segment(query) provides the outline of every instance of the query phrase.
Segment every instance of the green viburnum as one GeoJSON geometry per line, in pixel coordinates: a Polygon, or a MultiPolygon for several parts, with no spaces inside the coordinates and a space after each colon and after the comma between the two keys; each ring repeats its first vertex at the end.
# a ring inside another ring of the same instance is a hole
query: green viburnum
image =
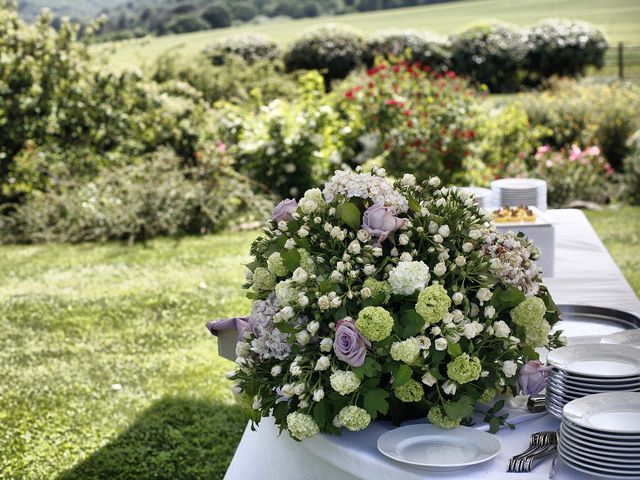
{"type": "Polygon", "coordinates": [[[392,358],[397,361],[402,361],[406,363],[411,363],[416,359],[420,351],[420,345],[418,341],[414,336],[403,341],[395,342],[391,345],[390,352],[392,358]]]}
{"type": "Polygon", "coordinates": [[[379,341],[389,336],[392,330],[394,323],[393,317],[391,315],[388,311],[381,307],[376,307],[370,306],[362,309],[359,314],[356,323],[358,330],[362,333],[364,337],[371,341],[379,341]]]}
{"type": "Polygon", "coordinates": [[[338,416],[339,422],[346,428],[351,431],[359,431],[364,429],[371,423],[371,417],[367,411],[362,408],[355,406],[348,406],[341,409],[338,416]]]}
{"type": "Polygon", "coordinates": [[[285,306],[288,305],[293,305],[296,301],[300,292],[295,288],[294,283],[291,279],[287,279],[278,283],[275,287],[275,293],[281,305],[285,306]]]}
{"type": "Polygon", "coordinates": [[[434,425],[446,429],[450,429],[458,427],[460,424],[461,418],[451,418],[445,415],[441,407],[439,406],[434,406],[430,408],[427,416],[428,420],[434,425]]]}
{"type": "Polygon", "coordinates": [[[388,282],[384,281],[380,281],[370,277],[365,280],[363,284],[363,289],[368,288],[371,293],[370,297],[375,297],[380,294],[384,294],[384,299],[382,303],[385,304],[390,300],[391,294],[391,288],[388,282]]]}
{"type": "Polygon", "coordinates": [[[510,315],[514,323],[524,328],[526,337],[525,342],[534,347],[543,346],[548,343],[548,335],[551,329],[550,324],[543,318],[546,312],[546,308],[543,300],[537,297],[529,297],[511,310],[510,315]]]}
{"type": "Polygon", "coordinates": [[[287,275],[288,271],[283,262],[282,255],[278,252],[274,252],[268,257],[267,262],[267,267],[269,271],[273,274],[277,276],[283,276],[287,275]]]}
{"type": "Polygon", "coordinates": [[[448,377],[460,384],[462,384],[477,380],[479,378],[482,369],[480,360],[476,357],[470,357],[467,353],[463,353],[447,364],[447,371],[448,377]]]}
{"type": "Polygon", "coordinates": [[[253,272],[253,289],[256,291],[269,291],[273,289],[275,285],[276,280],[274,275],[266,268],[262,267],[257,267],[253,272]]]}
{"type": "Polygon", "coordinates": [[[287,427],[291,435],[299,440],[303,440],[306,438],[311,437],[319,433],[319,428],[314,419],[309,415],[298,412],[294,412],[287,415],[287,427]]]}
{"type": "Polygon", "coordinates": [[[439,284],[435,284],[423,289],[419,294],[415,309],[418,314],[421,315],[426,322],[431,324],[440,321],[448,311],[451,305],[451,300],[443,286],[439,284]]]}
{"type": "Polygon", "coordinates": [[[354,372],[338,370],[331,374],[330,379],[331,387],[337,392],[342,395],[347,395],[357,390],[361,383],[360,380],[354,372]]]}
{"type": "Polygon", "coordinates": [[[309,274],[315,273],[315,265],[314,261],[307,250],[302,249],[298,249],[298,253],[300,254],[300,266],[309,274]]]}
{"type": "Polygon", "coordinates": [[[418,382],[412,379],[409,380],[409,381],[398,387],[395,387],[394,390],[395,396],[402,401],[408,403],[420,401],[423,397],[423,393],[424,393],[422,385],[418,382]]]}
{"type": "Polygon", "coordinates": [[[482,403],[486,403],[492,400],[497,394],[497,392],[495,388],[487,388],[482,394],[478,400],[482,403]]]}

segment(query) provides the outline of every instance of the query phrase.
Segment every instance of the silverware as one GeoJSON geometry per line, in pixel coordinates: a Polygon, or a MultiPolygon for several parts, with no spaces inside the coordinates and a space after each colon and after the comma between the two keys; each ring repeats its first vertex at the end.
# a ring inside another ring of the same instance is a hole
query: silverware
{"type": "Polygon", "coordinates": [[[531,395],[527,402],[527,406],[528,410],[532,413],[538,413],[546,410],[546,395],[542,394],[543,395],[531,395]]]}
{"type": "Polygon", "coordinates": [[[515,456],[510,459],[507,470],[509,472],[528,472],[541,460],[556,451],[558,439],[556,431],[536,432],[530,436],[529,448],[520,454],[515,456]]]}

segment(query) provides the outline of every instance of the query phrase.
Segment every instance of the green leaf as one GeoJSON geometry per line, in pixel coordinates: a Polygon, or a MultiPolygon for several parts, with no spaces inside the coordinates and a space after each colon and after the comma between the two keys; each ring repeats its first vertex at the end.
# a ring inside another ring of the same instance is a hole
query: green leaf
{"type": "Polygon", "coordinates": [[[425,322],[423,318],[413,309],[401,311],[400,320],[403,326],[402,334],[404,338],[407,338],[416,335],[423,327],[425,322]]]}
{"type": "Polygon", "coordinates": [[[381,365],[377,361],[370,357],[366,357],[364,364],[360,367],[357,367],[352,369],[355,374],[362,380],[365,376],[368,377],[375,377],[381,370],[381,365]]]}
{"type": "Polygon", "coordinates": [[[421,207],[419,203],[409,194],[406,195],[408,202],[409,208],[413,211],[417,213],[421,213],[421,207]]]}
{"type": "Polygon", "coordinates": [[[526,344],[521,347],[521,349],[523,356],[529,360],[538,360],[540,357],[539,353],[533,348],[529,345],[526,344]]]}
{"type": "Polygon", "coordinates": [[[285,322],[277,322],[279,323],[275,323],[276,328],[280,331],[284,333],[288,333],[294,336],[296,332],[294,328],[289,324],[285,322]]]}
{"type": "Polygon", "coordinates": [[[345,307],[346,306],[342,305],[334,312],[334,318],[335,320],[339,320],[343,319],[347,316],[347,312],[345,307]]]}
{"type": "Polygon", "coordinates": [[[502,423],[500,419],[499,418],[494,416],[493,418],[492,416],[489,423],[490,427],[490,433],[496,433],[499,429],[502,423]]]}
{"type": "Polygon", "coordinates": [[[494,295],[494,299],[493,304],[495,308],[499,311],[513,308],[525,300],[525,294],[515,287],[511,286],[506,289],[498,289],[494,295]]]}
{"type": "Polygon", "coordinates": [[[473,403],[470,397],[466,396],[461,396],[457,401],[453,402],[448,402],[443,405],[443,407],[447,415],[451,418],[464,418],[472,415],[474,410],[473,403]]]}
{"type": "Polygon", "coordinates": [[[363,303],[362,301],[364,307],[371,306],[382,306],[386,298],[386,294],[383,292],[379,292],[374,296],[363,300],[363,303]]]}
{"type": "Polygon", "coordinates": [[[449,354],[453,357],[456,357],[461,355],[462,354],[462,350],[461,346],[457,343],[455,343],[449,342],[447,346],[447,350],[449,354]]]}
{"type": "Polygon", "coordinates": [[[394,380],[394,384],[393,382],[394,387],[398,387],[406,383],[411,379],[412,375],[412,370],[408,365],[404,364],[400,364],[392,368],[392,373],[394,380]]]}
{"type": "Polygon", "coordinates": [[[313,409],[312,415],[317,424],[321,428],[327,423],[329,419],[330,413],[328,402],[324,401],[320,401],[322,402],[317,403],[313,409]]]}
{"type": "Polygon", "coordinates": [[[283,263],[288,270],[292,272],[300,266],[300,253],[295,249],[283,249],[281,253],[281,258],[282,256],[283,263]]]}
{"type": "Polygon", "coordinates": [[[276,420],[276,423],[283,425],[286,424],[286,417],[288,413],[288,401],[284,401],[276,404],[273,410],[273,415],[276,420]]]}
{"type": "Polygon", "coordinates": [[[329,292],[334,291],[337,289],[337,284],[336,284],[330,280],[324,280],[319,283],[320,292],[324,294],[329,292]]]}
{"type": "Polygon", "coordinates": [[[370,390],[364,394],[364,400],[363,404],[365,409],[371,415],[372,419],[376,418],[378,413],[387,414],[389,409],[389,405],[386,399],[389,395],[389,392],[381,389],[374,389],[370,390]]]}
{"type": "Polygon", "coordinates": [[[505,402],[504,400],[500,400],[494,404],[487,412],[487,413],[492,414],[494,414],[500,411],[504,406],[505,402]]]}
{"type": "Polygon", "coordinates": [[[358,230],[361,225],[361,213],[357,206],[350,202],[346,202],[342,205],[341,212],[341,217],[342,221],[354,230],[358,230]]]}

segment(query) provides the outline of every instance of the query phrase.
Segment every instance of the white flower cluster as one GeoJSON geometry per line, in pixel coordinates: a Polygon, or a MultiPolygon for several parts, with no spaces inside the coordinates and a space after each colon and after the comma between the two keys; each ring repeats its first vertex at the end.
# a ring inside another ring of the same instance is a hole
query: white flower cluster
{"type": "Polygon", "coordinates": [[[517,237],[511,231],[503,235],[492,231],[485,238],[484,251],[491,257],[490,268],[501,282],[515,286],[528,296],[536,295],[539,290],[539,281],[542,271],[534,261],[540,254],[539,250],[533,243],[517,237]]]}
{"type": "Polygon", "coordinates": [[[283,360],[290,354],[291,347],[287,340],[288,335],[275,328],[274,318],[280,309],[278,300],[272,293],[265,301],[257,300],[252,303],[252,310],[249,319],[250,329],[254,337],[250,342],[251,347],[250,350],[259,356],[262,361],[271,358],[283,360]]]}
{"type": "Polygon", "coordinates": [[[384,178],[368,173],[360,174],[349,171],[337,170],[332,178],[326,183],[323,191],[323,195],[326,202],[333,202],[337,196],[343,196],[348,198],[355,197],[366,199],[370,199],[375,203],[381,203],[390,207],[394,207],[397,212],[404,212],[408,210],[408,201],[404,196],[394,189],[392,185],[384,178]]]}
{"type": "Polygon", "coordinates": [[[400,262],[394,269],[389,272],[389,277],[388,281],[394,294],[405,295],[410,295],[417,290],[422,290],[427,286],[430,279],[429,268],[423,261],[411,261],[409,262],[400,262]]]}

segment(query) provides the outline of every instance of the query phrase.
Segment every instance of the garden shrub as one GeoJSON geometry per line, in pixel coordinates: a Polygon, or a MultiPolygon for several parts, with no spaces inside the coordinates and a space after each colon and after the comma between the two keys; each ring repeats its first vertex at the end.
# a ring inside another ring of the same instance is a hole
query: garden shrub
{"type": "Polygon", "coordinates": [[[249,64],[262,60],[275,60],[279,58],[280,54],[279,48],[275,42],[265,35],[257,34],[237,34],[220,39],[205,47],[203,51],[205,55],[209,58],[214,65],[223,65],[230,55],[234,55],[239,57],[249,64]]]}
{"type": "Polygon", "coordinates": [[[450,55],[445,40],[432,33],[412,30],[386,30],[368,39],[367,44],[368,54],[372,57],[369,63],[372,67],[373,57],[380,56],[390,60],[401,57],[414,62],[419,62],[423,65],[428,66],[433,70],[442,72],[448,69],[450,55]]]}
{"type": "Polygon", "coordinates": [[[190,15],[182,15],[174,17],[166,24],[165,28],[169,32],[177,34],[193,32],[209,29],[209,24],[204,20],[194,13],[190,15]]]}
{"type": "Polygon", "coordinates": [[[351,71],[363,64],[365,52],[365,42],[360,33],[348,27],[332,24],[328,24],[309,30],[292,42],[284,55],[284,61],[287,71],[301,70],[319,70],[323,76],[326,88],[330,88],[330,84],[332,80],[345,78],[351,71]]]}
{"type": "Polygon", "coordinates": [[[542,126],[532,127],[525,109],[518,103],[495,107],[487,102],[478,118],[476,130],[476,140],[473,145],[474,159],[480,161],[467,169],[467,183],[474,185],[487,185],[496,178],[518,176],[526,173],[528,168],[526,160],[532,155],[543,137],[550,131],[542,126]]]}
{"type": "Polygon", "coordinates": [[[284,68],[279,61],[270,61],[264,60],[248,65],[241,59],[235,56],[227,57],[224,65],[218,66],[212,64],[204,54],[191,58],[185,59],[180,56],[178,52],[172,51],[159,56],[148,68],[148,74],[152,80],[161,83],[176,81],[185,82],[201,93],[203,98],[209,103],[213,103],[219,100],[225,100],[236,104],[253,103],[254,97],[259,96],[265,103],[277,98],[289,98],[294,94],[296,82],[291,76],[284,73],[284,68]]]}
{"type": "Polygon", "coordinates": [[[353,81],[344,83],[343,101],[352,106],[344,109],[357,117],[354,121],[349,120],[348,124],[360,122],[366,126],[368,134],[377,134],[375,154],[379,154],[384,165],[389,172],[397,177],[411,171],[420,181],[437,174],[447,183],[464,179],[463,160],[468,154],[476,134],[474,130],[478,107],[477,92],[469,87],[468,83],[451,72],[442,75],[403,61],[395,64],[380,63],[368,71],[366,76],[355,77],[353,81]]]}
{"type": "Polygon", "coordinates": [[[601,154],[600,149],[596,146],[592,146],[582,149],[574,144],[568,149],[553,150],[547,145],[539,147],[533,157],[533,167],[530,172],[531,177],[544,179],[547,183],[548,204],[553,207],[563,207],[574,201],[579,200],[603,203],[607,201],[611,193],[610,186],[613,169],[601,154]]]}
{"type": "Polygon", "coordinates": [[[634,205],[640,205],[640,129],[631,136],[628,142],[629,153],[624,160],[624,168],[623,173],[620,178],[623,189],[621,197],[626,201],[634,205]]]}
{"type": "Polygon", "coordinates": [[[218,123],[223,134],[222,139],[229,143],[230,152],[236,157],[240,172],[259,182],[282,197],[296,197],[329,176],[341,163],[339,131],[342,125],[336,110],[323,100],[324,92],[322,77],[316,72],[310,72],[302,76],[294,100],[288,101],[276,99],[256,111],[220,104],[219,108],[227,110],[218,123]]]}
{"type": "Polygon", "coordinates": [[[553,83],[549,90],[538,93],[521,95],[518,100],[524,107],[533,126],[543,126],[549,129],[542,141],[557,149],[575,144],[582,145],[597,145],[613,168],[620,172],[624,158],[629,152],[628,139],[640,126],[640,89],[634,85],[617,83],[606,85],[580,85],[572,81],[564,80],[553,83]]]}
{"type": "Polygon", "coordinates": [[[160,151],[142,159],[137,163],[104,170],[90,182],[84,181],[70,182],[63,187],[43,192],[33,192],[24,204],[5,209],[0,215],[0,241],[29,243],[52,242],[72,242],[118,240],[137,241],[161,235],[214,232],[222,229],[232,223],[261,218],[273,203],[266,197],[255,194],[249,182],[216,158],[215,148],[200,154],[197,165],[181,169],[182,159],[169,150],[160,151]]]}
{"type": "Polygon", "coordinates": [[[514,92],[519,90],[522,75],[521,69],[526,53],[524,38],[518,29],[499,23],[475,26],[450,37],[451,47],[451,67],[457,74],[468,77],[474,82],[486,85],[491,92],[514,92]]]}
{"type": "Polygon", "coordinates": [[[553,76],[563,76],[576,77],[584,74],[587,67],[592,66],[599,68],[603,66],[605,53],[608,47],[608,43],[603,33],[586,22],[560,19],[548,19],[537,23],[525,30],[524,34],[527,51],[525,62],[525,66],[532,80],[536,83],[553,76]]]}
{"type": "Polygon", "coordinates": [[[232,17],[231,13],[227,5],[217,3],[207,7],[202,14],[202,18],[206,21],[207,27],[216,28],[223,28],[231,25],[232,17]]]}

